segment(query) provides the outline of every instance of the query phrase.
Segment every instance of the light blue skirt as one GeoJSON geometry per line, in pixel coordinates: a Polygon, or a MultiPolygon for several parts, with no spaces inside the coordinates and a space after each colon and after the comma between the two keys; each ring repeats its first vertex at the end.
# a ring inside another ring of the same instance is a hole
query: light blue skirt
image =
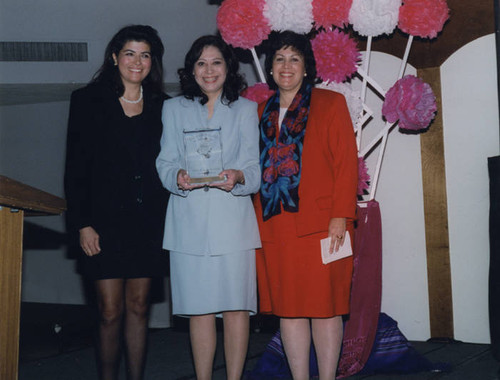
{"type": "Polygon", "coordinates": [[[174,315],[188,316],[192,315],[215,314],[219,316],[226,311],[249,311],[252,316],[257,310],[256,270],[255,259],[255,250],[247,250],[224,255],[212,256],[201,256],[191,255],[174,251],[170,251],[170,264],[172,299],[172,311],[174,315]]]}

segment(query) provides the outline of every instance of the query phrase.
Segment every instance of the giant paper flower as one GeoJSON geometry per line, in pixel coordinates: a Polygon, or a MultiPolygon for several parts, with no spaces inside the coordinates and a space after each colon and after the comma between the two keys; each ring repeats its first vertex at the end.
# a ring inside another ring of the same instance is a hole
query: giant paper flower
{"type": "Polygon", "coordinates": [[[328,30],[333,25],[342,28],[348,23],[349,11],[353,0],[312,0],[312,7],[313,17],[317,27],[323,27],[328,30]]]}
{"type": "Polygon", "coordinates": [[[267,39],[271,29],[269,22],[263,15],[265,0],[224,0],[217,13],[217,25],[223,39],[232,46],[247,49],[252,48],[260,44],[263,40],[267,39]]]}
{"type": "Polygon", "coordinates": [[[352,0],[352,5],[349,14],[349,21],[352,25],[354,30],[363,36],[370,36],[374,37],[384,33],[390,35],[394,30],[398,22],[399,10],[401,4],[401,0],[352,0]]]}
{"type": "Polygon", "coordinates": [[[357,195],[361,195],[365,194],[365,190],[368,190],[369,188],[370,175],[368,173],[368,169],[365,161],[363,157],[358,157],[358,178],[357,195]]]}
{"type": "Polygon", "coordinates": [[[430,123],[434,117],[437,110],[436,98],[429,84],[425,83],[423,80],[412,75],[407,75],[395,83],[386,94],[382,109],[382,113],[386,120],[393,123],[399,120],[399,126],[403,129],[416,130],[425,129],[430,123]]]}
{"type": "Polygon", "coordinates": [[[269,20],[272,30],[279,31],[290,30],[300,34],[304,34],[310,32],[313,23],[312,8],[312,0],[266,0],[264,8],[264,16],[269,20]]]}
{"type": "Polygon", "coordinates": [[[360,96],[360,93],[352,90],[352,86],[349,83],[323,82],[316,85],[316,87],[326,89],[337,92],[341,93],[345,98],[349,111],[353,125],[355,125],[360,117],[363,109],[363,103],[360,96]]]}
{"type": "Polygon", "coordinates": [[[335,28],[333,31],[322,31],[311,41],[316,62],[318,76],[324,80],[330,81],[341,82],[353,75],[357,70],[357,63],[360,58],[360,54],[357,48],[355,40],[350,38],[348,34],[342,32],[335,28]]]}
{"type": "Polygon", "coordinates": [[[249,87],[242,91],[241,96],[247,99],[260,103],[266,101],[273,95],[275,91],[271,90],[267,84],[268,83],[258,83],[249,87]]]}
{"type": "Polygon", "coordinates": [[[399,21],[398,28],[404,32],[414,36],[418,36],[424,38],[435,38],[442,29],[444,24],[449,16],[449,9],[445,0],[404,0],[404,3],[401,7],[399,13],[399,21]]]}

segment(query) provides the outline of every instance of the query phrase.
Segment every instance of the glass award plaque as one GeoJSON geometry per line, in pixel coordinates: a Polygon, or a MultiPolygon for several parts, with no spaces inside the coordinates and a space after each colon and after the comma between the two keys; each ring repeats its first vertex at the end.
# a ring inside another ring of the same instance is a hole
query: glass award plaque
{"type": "Polygon", "coordinates": [[[207,184],[226,181],[219,177],[219,173],[223,170],[221,132],[221,128],[216,129],[184,130],[185,166],[187,172],[191,179],[190,184],[207,184]]]}

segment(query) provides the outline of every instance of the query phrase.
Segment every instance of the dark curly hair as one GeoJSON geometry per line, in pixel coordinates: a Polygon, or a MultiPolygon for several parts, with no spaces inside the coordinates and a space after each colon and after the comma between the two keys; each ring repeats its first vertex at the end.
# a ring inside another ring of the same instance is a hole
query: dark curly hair
{"type": "MultiPolygon", "coordinates": [[[[319,78],[316,78],[317,73],[316,68],[316,63],[310,41],[306,35],[300,34],[288,30],[281,32],[272,32],[265,47],[266,51],[265,67],[266,73],[270,74],[272,67],[274,57],[277,51],[283,48],[291,48],[298,53],[302,55],[304,59],[305,69],[307,75],[304,79],[304,82],[313,85],[320,82],[319,78]]],[[[278,87],[271,74],[268,79],[268,84],[271,89],[277,89],[278,87]]]]}
{"type": "Polygon", "coordinates": [[[185,58],[184,67],[178,70],[180,80],[182,95],[186,98],[192,100],[196,97],[200,97],[200,103],[205,105],[208,101],[208,97],[203,92],[194,77],[194,66],[200,57],[205,47],[212,46],[218,49],[221,53],[226,64],[227,70],[226,79],[223,86],[221,99],[229,104],[237,100],[241,91],[247,87],[246,83],[242,75],[238,73],[239,67],[239,63],[233,51],[219,36],[209,35],[205,35],[194,41],[185,58]]]}
{"type": "Polygon", "coordinates": [[[125,90],[118,68],[114,65],[113,54],[117,56],[127,42],[134,41],[147,43],[151,50],[151,59],[152,61],[151,70],[147,77],[142,82],[143,87],[154,94],[160,94],[163,90],[163,68],[162,59],[164,51],[164,47],[157,31],[149,25],[131,25],[123,28],[118,31],[107,45],[105,52],[103,64],[94,75],[91,82],[94,83],[102,83],[110,86],[118,96],[122,96],[125,90]]]}

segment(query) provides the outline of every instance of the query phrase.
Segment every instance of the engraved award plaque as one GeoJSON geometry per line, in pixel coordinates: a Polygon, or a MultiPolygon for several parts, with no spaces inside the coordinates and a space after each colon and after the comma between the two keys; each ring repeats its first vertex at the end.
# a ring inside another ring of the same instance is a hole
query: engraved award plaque
{"type": "Polygon", "coordinates": [[[191,179],[190,184],[207,184],[226,181],[219,177],[219,173],[223,170],[222,155],[221,128],[215,129],[184,130],[185,162],[187,172],[191,179]]]}

